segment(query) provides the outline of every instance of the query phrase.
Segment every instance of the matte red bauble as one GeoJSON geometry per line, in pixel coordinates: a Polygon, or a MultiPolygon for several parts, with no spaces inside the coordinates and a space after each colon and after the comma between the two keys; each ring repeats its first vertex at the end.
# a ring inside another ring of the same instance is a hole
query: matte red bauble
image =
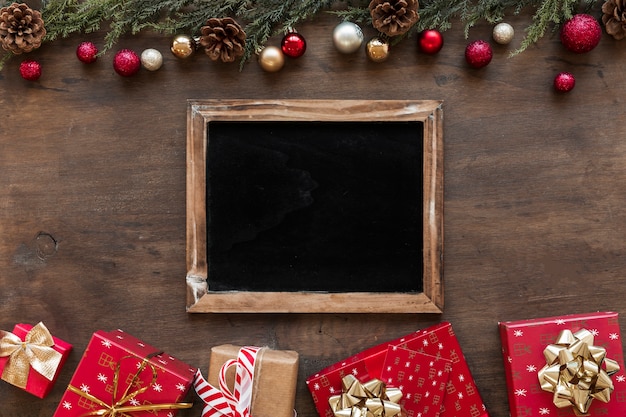
{"type": "Polygon", "coordinates": [[[301,56],[305,53],[306,49],[306,42],[303,36],[296,32],[291,32],[284,36],[281,42],[281,49],[283,54],[291,58],[297,58],[301,56]]]}
{"type": "Polygon", "coordinates": [[[420,51],[426,54],[436,54],[442,49],[444,41],[443,36],[438,30],[433,29],[429,29],[423,31],[420,33],[418,43],[420,51]]]}
{"type": "Polygon", "coordinates": [[[492,49],[491,45],[487,42],[482,40],[476,40],[467,45],[465,52],[465,57],[467,62],[471,67],[476,68],[480,68],[484,67],[489,64],[492,59],[493,55],[492,49]]]}
{"type": "Polygon", "coordinates": [[[115,71],[120,75],[126,77],[132,76],[138,72],[141,66],[140,57],[133,51],[128,49],[124,49],[117,52],[114,58],[113,66],[115,71]]]}
{"type": "Polygon", "coordinates": [[[26,80],[31,81],[35,81],[39,79],[42,73],[41,69],[41,65],[39,62],[32,60],[24,60],[20,65],[20,75],[26,80]]]}
{"type": "Polygon", "coordinates": [[[95,44],[91,42],[82,42],[77,46],[76,54],[79,60],[84,63],[92,63],[97,60],[97,56],[98,50],[95,44]]]}
{"type": "Polygon", "coordinates": [[[554,82],[554,87],[557,91],[562,92],[569,92],[574,88],[575,84],[575,79],[572,73],[566,72],[561,72],[555,77],[554,82]]]}
{"type": "Polygon", "coordinates": [[[579,53],[585,53],[590,51],[596,47],[599,43],[602,35],[602,30],[599,23],[593,16],[586,14],[577,14],[563,24],[560,34],[561,41],[565,48],[572,52],[579,53]]]}

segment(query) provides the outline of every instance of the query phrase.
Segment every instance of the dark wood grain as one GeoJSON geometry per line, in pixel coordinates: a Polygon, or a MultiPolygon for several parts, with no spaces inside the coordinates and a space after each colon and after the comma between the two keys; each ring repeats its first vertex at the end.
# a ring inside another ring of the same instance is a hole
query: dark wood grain
{"type": "MultiPolygon", "coordinates": [[[[288,61],[281,73],[265,73],[252,61],[239,73],[237,66],[213,63],[201,53],[182,63],[167,52],[169,38],[147,34],[122,40],[118,45],[139,51],[152,46],[164,52],[165,66],[155,74],[144,71],[129,79],[120,78],[112,69],[112,51],[88,67],[77,61],[74,50],[81,40],[102,41],[102,33],[55,42],[29,55],[43,63],[43,77],[33,84],[19,78],[19,59],[12,60],[0,74],[0,328],[10,330],[15,322],[45,322],[55,335],[76,346],[53,392],[41,401],[6,384],[0,384],[0,417],[51,416],[91,334],[98,329],[123,329],[206,371],[210,346],[223,343],[264,345],[298,351],[302,357],[296,407],[301,417],[316,416],[303,379],[323,367],[374,344],[446,320],[453,325],[488,409],[494,417],[509,415],[497,321],[600,310],[625,311],[626,231],[626,136],[623,62],[626,58],[626,44],[604,36],[600,45],[587,55],[566,53],[556,37],[548,37],[521,55],[508,59],[508,53],[518,45],[531,16],[523,15],[511,21],[519,33],[510,47],[496,47],[493,62],[481,71],[468,68],[462,55],[466,44],[460,23],[445,34],[445,46],[438,56],[418,55],[414,38],[393,47],[389,61],[375,65],[362,53],[345,57],[334,50],[330,36],[337,19],[323,15],[298,29],[309,42],[306,56],[288,61]],[[424,99],[444,100],[445,206],[445,311],[442,315],[258,314],[189,314],[185,312],[185,162],[186,100],[211,98],[424,99]],[[577,87],[567,95],[553,93],[551,82],[562,69],[575,73],[577,87]]],[[[471,39],[490,38],[491,26],[482,24],[471,30],[471,39]]],[[[181,416],[200,416],[200,406],[180,412],[181,416]]]]}

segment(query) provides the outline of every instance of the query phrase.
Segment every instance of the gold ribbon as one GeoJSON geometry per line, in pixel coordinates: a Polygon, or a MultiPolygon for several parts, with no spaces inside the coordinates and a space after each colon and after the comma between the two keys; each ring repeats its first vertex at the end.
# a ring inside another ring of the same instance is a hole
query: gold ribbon
{"type": "Polygon", "coordinates": [[[387,388],[382,380],[374,379],[362,384],[353,375],[349,374],[342,378],[342,394],[330,397],[328,401],[335,417],[392,417],[401,412],[401,408],[398,403],[402,397],[402,392],[396,388],[387,388]]]}
{"type": "Polygon", "coordinates": [[[23,389],[26,387],[29,373],[31,367],[37,372],[49,380],[52,381],[62,358],[62,354],[53,349],[54,343],[52,336],[44,324],[40,322],[31,329],[25,337],[24,341],[14,334],[6,331],[0,331],[0,357],[8,357],[1,379],[23,389]]]}
{"type": "Polygon", "coordinates": [[[134,356],[128,356],[124,357],[117,362],[113,380],[113,387],[112,400],[110,404],[85,391],[81,390],[69,384],[68,390],[80,396],[97,404],[102,408],[82,414],[80,417],[94,416],[117,417],[132,417],[133,413],[144,411],[158,411],[170,409],[181,409],[190,408],[194,405],[190,403],[170,403],[154,404],[132,405],[125,405],[137,396],[143,393],[152,385],[157,381],[157,372],[155,367],[149,363],[150,358],[159,354],[161,352],[157,352],[147,356],[142,362],[120,398],[116,400],[119,383],[120,370],[122,361],[129,358],[134,358],[134,356]],[[152,373],[152,378],[149,384],[134,391],[130,391],[132,386],[139,386],[138,381],[141,374],[145,369],[148,365],[152,373]]]}
{"type": "Polygon", "coordinates": [[[610,401],[610,394],[615,390],[610,376],[619,371],[619,364],[614,360],[606,357],[606,349],[594,345],[594,335],[586,329],[582,329],[573,334],[570,330],[563,330],[559,335],[555,343],[547,346],[544,350],[546,364],[538,373],[539,380],[542,389],[553,393],[553,402],[557,408],[572,406],[576,415],[581,416],[586,415],[594,398],[606,403],[610,401]],[[604,362],[606,370],[602,366],[604,362]]]}

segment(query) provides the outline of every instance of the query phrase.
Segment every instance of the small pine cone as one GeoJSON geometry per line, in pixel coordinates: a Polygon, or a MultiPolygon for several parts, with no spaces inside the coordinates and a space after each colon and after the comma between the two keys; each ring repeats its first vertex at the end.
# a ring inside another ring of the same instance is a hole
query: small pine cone
{"type": "Polygon", "coordinates": [[[391,37],[406,33],[419,19],[418,9],[419,5],[417,0],[371,0],[369,7],[371,17],[374,28],[383,33],[391,37]]]}
{"type": "Polygon", "coordinates": [[[9,6],[0,9],[0,41],[2,48],[15,54],[27,53],[40,47],[46,32],[40,11],[31,9],[25,4],[14,3],[9,6]]]}
{"type": "Polygon", "coordinates": [[[233,62],[236,58],[241,57],[244,53],[246,34],[238,23],[230,17],[224,18],[212,18],[207,21],[205,26],[201,28],[200,44],[204,47],[205,53],[214,61],[220,59],[224,62],[233,62]]]}
{"type": "Polygon", "coordinates": [[[617,40],[625,39],[626,35],[626,0],[607,0],[602,6],[602,13],[603,11],[602,21],[605,26],[606,32],[617,40]]]}

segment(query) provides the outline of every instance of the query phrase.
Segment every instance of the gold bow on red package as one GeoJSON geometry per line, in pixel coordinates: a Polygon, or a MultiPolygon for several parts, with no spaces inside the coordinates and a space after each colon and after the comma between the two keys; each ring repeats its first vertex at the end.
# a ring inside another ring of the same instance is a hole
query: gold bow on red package
{"type": "Polygon", "coordinates": [[[156,352],[147,356],[139,365],[137,370],[128,383],[123,392],[119,395],[121,362],[126,359],[134,359],[134,356],[126,356],[117,362],[114,374],[113,382],[112,399],[108,402],[100,399],[86,391],[80,389],[70,384],[68,390],[94,403],[94,410],[81,414],[80,417],[98,416],[109,417],[133,417],[133,414],[146,411],[155,413],[162,410],[170,410],[190,408],[194,405],[189,403],[140,404],[134,398],[146,391],[148,387],[153,386],[157,379],[157,370],[148,360],[162,352],[156,352]],[[150,371],[152,376],[149,384],[143,387],[139,382],[140,376],[147,369],[150,371]],[[132,387],[140,387],[132,392],[132,387]]]}
{"type": "Polygon", "coordinates": [[[335,417],[393,417],[401,412],[401,408],[398,403],[402,397],[402,392],[396,388],[387,388],[384,382],[375,378],[362,384],[352,375],[350,374],[342,378],[342,394],[330,397],[328,401],[335,417]]]}
{"type": "Polygon", "coordinates": [[[44,324],[40,322],[29,331],[23,341],[19,337],[12,333],[0,330],[0,357],[9,357],[2,374],[2,379],[22,389],[26,388],[30,367],[49,380],[52,381],[62,358],[62,354],[53,349],[54,343],[52,336],[44,324]]]}
{"type": "Polygon", "coordinates": [[[576,415],[581,416],[586,415],[594,398],[606,403],[610,401],[610,394],[615,390],[610,376],[619,370],[619,365],[616,361],[606,357],[606,349],[594,345],[594,335],[586,329],[582,329],[573,334],[570,330],[563,330],[559,335],[555,343],[547,346],[543,352],[547,363],[538,373],[539,380],[542,389],[553,393],[553,402],[557,408],[572,406],[576,415]]]}

